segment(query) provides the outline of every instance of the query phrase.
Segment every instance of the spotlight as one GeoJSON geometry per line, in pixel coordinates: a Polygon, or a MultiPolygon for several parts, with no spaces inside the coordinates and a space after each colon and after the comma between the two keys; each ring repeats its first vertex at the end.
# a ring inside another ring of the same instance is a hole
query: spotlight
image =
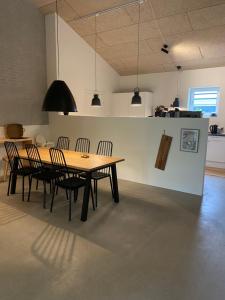
{"type": "Polygon", "coordinates": [[[166,45],[165,43],[161,49],[161,51],[167,54],[169,53],[168,47],[167,43],[166,45]]]}
{"type": "Polygon", "coordinates": [[[161,51],[167,54],[170,52],[166,49],[162,48],[161,48],[161,51]]]}

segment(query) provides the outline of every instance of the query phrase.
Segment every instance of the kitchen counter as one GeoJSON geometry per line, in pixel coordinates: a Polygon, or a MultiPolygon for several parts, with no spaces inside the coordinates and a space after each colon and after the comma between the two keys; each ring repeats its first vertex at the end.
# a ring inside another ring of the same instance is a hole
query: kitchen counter
{"type": "Polygon", "coordinates": [[[225,168],[225,134],[219,134],[215,135],[209,134],[208,137],[207,155],[206,158],[206,166],[211,167],[221,168],[225,168]]]}
{"type": "Polygon", "coordinates": [[[215,137],[225,137],[225,133],[216,134],[208,133],[208,136],[215,137]]]}

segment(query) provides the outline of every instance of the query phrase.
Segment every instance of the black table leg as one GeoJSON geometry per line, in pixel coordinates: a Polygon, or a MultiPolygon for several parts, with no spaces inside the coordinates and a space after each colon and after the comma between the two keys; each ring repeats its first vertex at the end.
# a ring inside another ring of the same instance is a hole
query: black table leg
{"type": "Polygon", "coordinates": [[[118,184],[117,175],[116,164],[115,164],[111,166],[112,176],[113,191],[114,195],[114,202],[119,203],[119,199],[118,184]]]}
{"type": "Polygon", "coordinates": [[[89,200],[91,185],[91,172],[87,172],[86,177],[86,182],[84,192],[82,208],[81,215],[81,221],[85,222],[87,220],[88,210],[89,200]]]}
{"type": "Polygon", "coordinates": [[[18,168],[18,160],[20,160],[16,157],[14,158],[13,169],[12,178],[11,185],[11,189],[10,193],[13,194],[15,194],[16,190],[17,174],[17,172],[16,172],[18,168]]]}

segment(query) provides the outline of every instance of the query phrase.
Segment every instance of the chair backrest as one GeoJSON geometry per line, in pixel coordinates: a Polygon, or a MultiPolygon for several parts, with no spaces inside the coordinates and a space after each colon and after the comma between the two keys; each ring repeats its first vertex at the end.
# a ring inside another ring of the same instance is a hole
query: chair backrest
{"type": "Polygon", "coordinates": [[[65,174],[66,172],[69,178],[69,173],[65,158],[64,154],[62,150],[57,148],[50,148],[49,151],[52,165],[53,165],[55,169],[59,171],[62,170],[65,174]]]}
{"type": "Polygon", "coordinates": [[[11,171],[14,169],[14,158],[17,157],[18,159],[18,168],[22,168],[23,167],[20,157],[19,159],[19,155],[17,147],[15,143],[14,142],[10,142],[6,141],[5,143],[4,141],[4,144],[8,159],[10,165],[11,171]]]}
{"type": "Polygon", "coordinates": [[[65,150],[69,150],[70,139],[69,138],[64,136],[60,136],[57,141],[57,143],[56,148],[65,150]]]}
{"type": "Polygon", "coordinates": [[[111,156],[112,156],[113,143],[111,141],[107,141],[101,140],[103,141],[99,141],[96,154],[98,155],[111,156]]]}
{"type": "Polygon", "coordinates": [[[90,140],[87,138],[79,138],[76,140],[75,151],[80,152],[89,153],[90,149],[90,140]]]}
{"type": "MultiPolygon", "coordinates": [[[[99,141],[96,154],[98,155],[111,156],[112,156],[113,143],[111,141],[107,141],[103,140],[101,141],[99,141]]],[[[111,170],[111,168],[109,167],[105,168],[104,168],[100,170],[101,172],[106,174],[110,174],[111,170]]]]}
{"type": "Polygon", "coordinates": [[[38,149],[36,146],[37,145],[31,144],[26,144],[25,147],[28,156],[29,162],[31,167],[38,168],[39,168],[43,167],[43,163],[42,163],[38,149]]]}

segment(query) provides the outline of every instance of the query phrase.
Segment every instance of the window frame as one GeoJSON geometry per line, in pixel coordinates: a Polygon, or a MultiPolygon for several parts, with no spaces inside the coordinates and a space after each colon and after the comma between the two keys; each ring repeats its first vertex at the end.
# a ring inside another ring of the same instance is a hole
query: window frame
{"type": "Polygon", "coordinates": [[[211,115],[215,113],[212,113],[202,112],[202,116],[206,118],[216,117],[218,116],[219,106],[220,98],[220,94],[221,88],[217,86],[211,86],[207,87],[193,87],[189,88],[188,103],[188,110],[189,110],[193,111],[194,105],[193,106],[194,101],[193,100],[195,92],[208,91],[217,91],[216,106],[216,110],[215,114],[217,115],[211,115]]]}

